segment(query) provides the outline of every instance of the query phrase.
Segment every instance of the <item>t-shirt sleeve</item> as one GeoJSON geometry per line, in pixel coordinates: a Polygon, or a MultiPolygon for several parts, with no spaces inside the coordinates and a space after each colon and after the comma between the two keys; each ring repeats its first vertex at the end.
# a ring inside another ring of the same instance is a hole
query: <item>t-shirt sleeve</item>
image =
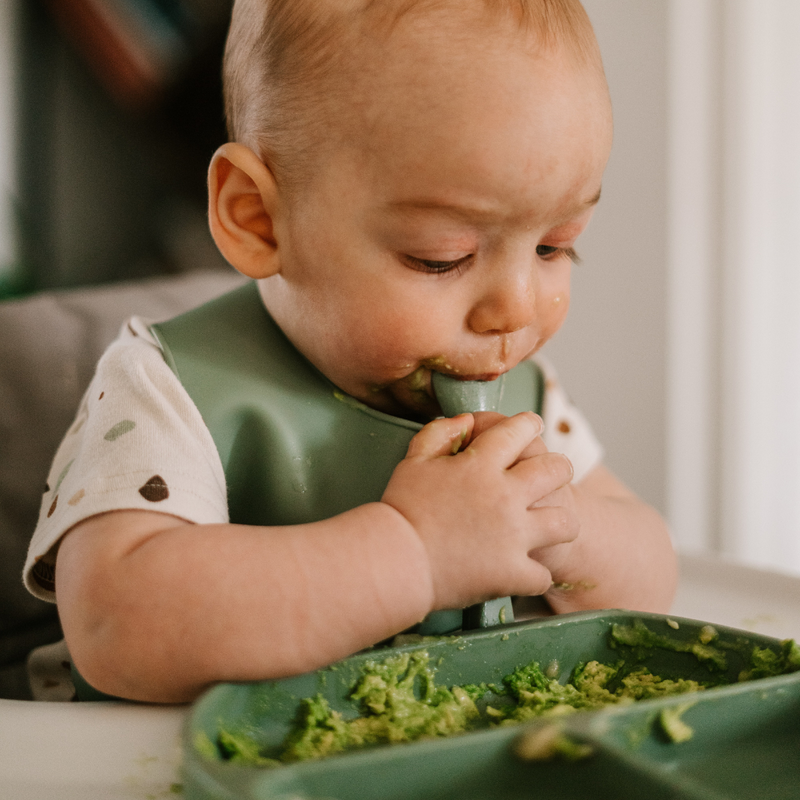
{"type": "Polygon", "coordinates": [[[604,455],[603,448],[595,436],[587,420],[569,399],[560,382],[552,365],[538,354],[535,360],[541,369],[545,380],[545,387],[542,414],[544,425],[542,439],[550,451],[562,453],[568,457],[572,463],[574,471],[574,483],[579,482],[601,463],[604,455]]]}
{"type": "Polygon", "coordinates": [[[228,522],[225,476],[213,439],[192,401],[165,361],[145,321],[134,317],[124,325],[119,337],[104,354],[77,413],[53,461],[43,498],[38,522],[31,541],[24,570],[24,582],[31,593],[45,600],[55,601],[55,569],[57,548],[64,534],[81,521],[105,512],[138,509],[166,513],[196,524],[228,522]]]}

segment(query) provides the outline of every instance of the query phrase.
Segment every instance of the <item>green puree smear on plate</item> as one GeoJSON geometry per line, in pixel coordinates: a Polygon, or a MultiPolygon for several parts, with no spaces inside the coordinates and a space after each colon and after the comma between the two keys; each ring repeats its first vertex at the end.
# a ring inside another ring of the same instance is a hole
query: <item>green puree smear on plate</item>
{"type": "MultiPolygon", "coordinates": [[[[366,663],[349,697],[360,703],[361,715],[349,721],[331,707],[322,695],[302,700],[295,726],[275,759],[266,756],[250,736],[226,730],[220,731],[215,745],[204,735],[195,743],[198,750],[209,757],[255,766],[277,766],[284,763],[315,759],[366,746],[447,736],[481,728],[525,722],[540,717],[556,717],[583,709],[596,709],[611,705],[694,692],[720,683],[682,679],[663,679],[642,666],[627,669],[623,660],[607,665],[594,660],[577,666],[566,684],[559,683],[535,662],[519,667],[502,679],[501,685],[474,684],[448,687],[436,685],[427,650],[417,650],[366,663]]],[[[702,627],[696,641],[682,642],[655,633],[638,620],[633,626],[612,625],[611,645],[623,645],[643,652],[657,648],[690,653],[713,670],[726,670],[726,652],[714,644],[717,634],[711,626],[702,627]]],[[[793,640],[785,641],[780,652],[755,646],[750,653],[750,668],[739,675],[739,681],[772,676],[800,670],[800,650],[793,640]]],[[[665,733],[676,743],[691,738],[691,729],[680,720],[681,707],[662,720],[665,733]]]]}

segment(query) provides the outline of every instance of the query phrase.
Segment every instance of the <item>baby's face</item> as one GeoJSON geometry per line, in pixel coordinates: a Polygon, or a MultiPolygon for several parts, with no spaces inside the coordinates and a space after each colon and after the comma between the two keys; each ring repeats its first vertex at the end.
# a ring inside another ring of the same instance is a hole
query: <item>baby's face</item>
{"type": "Polygon", "coordinates": [[[387,72],[365,79],[359,88],[366,98],[345,142],[321,163],[312,180],[275,224],[282,271],[261,283],[266,305],[294,343],[335,385],[373,408],[422,420],[440,413],[430,388],[433,369],[466,379],[494,379],[536,351],[559,329],[567,313],[570,293],[570,250],[592,217],[611,143],[611,115],[603,78],[560,53],[534,57],[518,46],[480,47],[432,32],[428,43],[416,40],[399,53],[387,72]]]}

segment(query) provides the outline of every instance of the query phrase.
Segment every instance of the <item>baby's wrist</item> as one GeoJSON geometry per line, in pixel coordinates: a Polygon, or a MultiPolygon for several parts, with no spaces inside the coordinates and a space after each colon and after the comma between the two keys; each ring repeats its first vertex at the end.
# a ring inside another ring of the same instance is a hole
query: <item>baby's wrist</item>
{"type": "Polygon", "coordinates": [[[428,550],[415,527],[405,515],[389,503],[382,501],[369,504],[383,521],[378,526],[383,536],[391,532],[395,545],[392,549],[392,572],[395,580],[402,582],[404,578],[408,584],[403,591],[407,592],[407,600],[417,596],[421,611],[420,622],[435,606],[435,592],[432,567],[428,550]]]}

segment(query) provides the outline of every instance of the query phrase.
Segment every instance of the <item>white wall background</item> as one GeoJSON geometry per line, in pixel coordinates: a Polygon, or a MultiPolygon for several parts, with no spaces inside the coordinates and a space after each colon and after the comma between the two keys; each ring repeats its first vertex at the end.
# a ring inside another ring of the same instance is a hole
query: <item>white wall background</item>
{"type": "Polygon", "coordinates": [[[591,422],[607,451],[607,465],[638,493],[661,510],[666,511],[666,408],[665,359],[666,355],[667,217],[666,167],[667,151],[667,3],[663,0],[584,0],[600,43],[615,113],[615,141],[604,181],[601,204],[577,248],[584,262],[574,269],[572,305],[567,323],[546,350],[556,365],[568,391],[591,422]]]}
{"type": "Polygon", "coordinates": [[[671,229],[670,376],[687,375],[701,411],[687,425],[689,398],[671,397],[670,440],[675,444],[670,461],[669,508],[682,546],[690,549],[707,547],[760,566],[800,573],[800,257],[796,245],[800,214],[800,6],[796,0],[673,0],[671,48],[671,229]]]}
{"type": "Polygon", "coordinates": [[[606,446],[608,465],[642,496],[667,514],[680,549],[713,551],[759,566],[800,574],[800,254],[796,245],[800,224],[800,4],[796,0],[584,0],[600,41],[615,110],[616,137],[599,210],[579,249],[586,263],[575,270],[572,316],[549,350],[574,398],[589,417],[606,446]]]}

